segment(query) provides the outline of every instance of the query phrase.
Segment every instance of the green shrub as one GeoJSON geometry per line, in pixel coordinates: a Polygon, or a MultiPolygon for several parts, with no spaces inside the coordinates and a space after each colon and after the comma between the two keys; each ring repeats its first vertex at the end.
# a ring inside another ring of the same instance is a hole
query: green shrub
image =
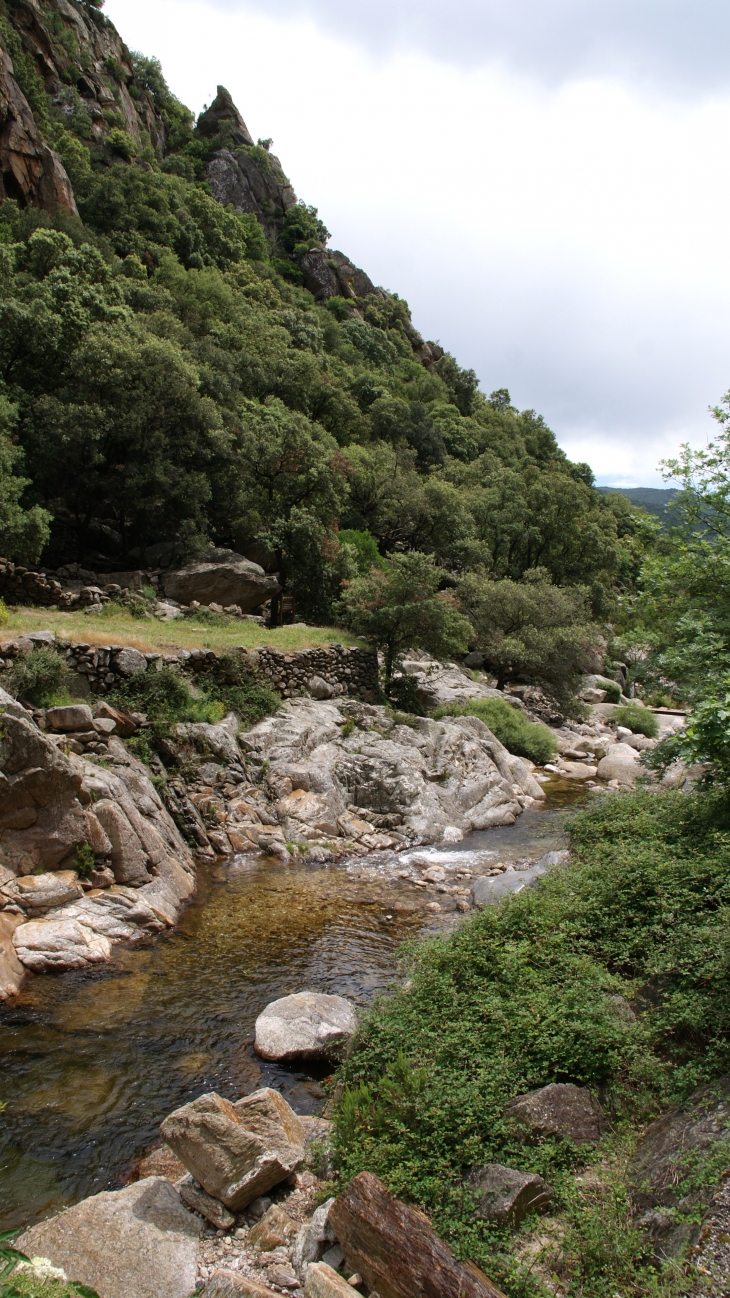
{"type": "Polygon", "coordinates": [[[77,848],[74,857],[74,867],[80,875],[87,876],[95,867],[95,860],[93,851],[91,847],[88,843],[82,843],[77,848]]]}
{"type": "Polygon", "coordinates": [[[621,687],[617,682],[603,678],[599,678],[597,682],[597,688],[604,690],[606,694],[606,702],[619,705],[622,695],[621,687]]]}
{"type": "Polygon", "coordinates": [[[154,723],[174,724],[187,721],[212,722],[220,720],[222,709],[204,698],[196,697],[186,679],[178,672],[165,666],[161,671],[148,670],[119,683],[108,696],[110,702],[127,711],[140,711],[146,713],[148,720],[154,723]]]}
{"type": "Polygon", "coordinates": [[[616,708],[611,719],[616,725],[625,727],[636,733],[641,734],[649,738],[657,738],[659,733],[659,727],[656,717],[648,708],[644,708],[634,704],[625,704],[616,708]]]}
{"type": "Polygon", "coordinates": [[[57,652],[49,646],[44,645],[35,649],[27,656],[18,659],[8,678],[8,684],[11,692],[18,698],[35,706],[42,707],[50,705],[59,691],[65,676],[65,663],[57,652]]]}
{"type": "Polygon", "coordinates": [[[253,667],[243,654],[229,653],[219,658],[215,677],[201,677],[201,686],[208,698],[221,706],[224,712],[234,711],[246,727],[252,725],[267,715],[272,715],[281,705],[281,697],[275,690],[259,680],[253,667]]]}
{"type": "Polygon", "coordinates": [[[500,742],[514,755],[525,757],[540,765],[550,761],[557,753],[557,744],[554,736],[548,727],[542,724],[529,722],[522,712],[504,700],[496,698],[485,698],[450,704],[436,710],[433,715],[437,719],[444,716],[476,716],[486,724],[500,742]]]}
{"type": "MultiPolygon", "coordinates": [[[[496,907],[487,908],[447,937],[409,947],[409,984],[378,1000],[365,1018],[350,1055],[340,1069],[334,1136],[342,1185],[364,1168],[382,1177],[392,1192],[420,1205],[459,1255],[472,1258],[512,1298],[546,1293],[520,1270],[521,1235],[473,1220],[463,1170],[492,1161],[541,1173],[555,1188],[553,1207],[567,1232],[559,1240],[570,1276],[569,1291],[583,1298],[605,1298],[620,1293],[660,1295],[662,1271],[633,1220],[624,1167],[638,1129],[667,1105],[682,1102],[697,1086],[727,1074],[730,1063],[730,999],[727,995],[727,923],[730,912],[730,809],[726,796],[651,792],[601,800],[571,822],[574,863],[496,907]],[[586,1161],[599,1163],[598,1176],[576,1181],[570,1171],[587,1158],[557,1141],[538,1141],[528,1147],[502,1115],[511,1097],[553,1082],[571,1082],[598,1090],[614,1118],[614,1131],[586,1161]]],[[[683,1168],[683,1180],[706,1188],[716,1183],[729,1149],[703,1151],[699,1165],[683,1168]]],[[[697,1208],[677,1206],[672,1214],[693,1216],[697,1208]]]]}

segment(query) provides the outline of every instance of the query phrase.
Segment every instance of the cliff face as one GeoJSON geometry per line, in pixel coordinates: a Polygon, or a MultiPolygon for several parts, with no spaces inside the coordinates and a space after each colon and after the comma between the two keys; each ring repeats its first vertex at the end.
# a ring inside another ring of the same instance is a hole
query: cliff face
{"type": "Polygon", "coordinates": [[[59,154],[50,145],[66,127],[81,137],[90,148],[105,147],[113,131],[122,131],[138,145],[148,141],[160,157],[166,152],[167,132],[165,120],[151,92],[138,79],[131,55],[111,22],[95,7],[72,0],[11,0],[0,14],[0,197],[54,212],[61,208],[77,212],[72,187],[59,154]]]}

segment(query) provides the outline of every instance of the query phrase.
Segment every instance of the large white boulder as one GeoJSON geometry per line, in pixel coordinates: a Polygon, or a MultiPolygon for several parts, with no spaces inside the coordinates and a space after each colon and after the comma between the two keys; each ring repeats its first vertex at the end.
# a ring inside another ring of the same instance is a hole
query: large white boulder
{"type": "Polygon", "coordinates": [[[343,997],[305,991],[281,998],[267,1005],[256,1020],[254,1050],[263,1058],[270,1061],[321,1060],[332,1058],[357,1029],[358,1019],[353,1006],[343,997]]]}
{"type": "Polygon", "coordinates": [[[43,1256],[65,1271],[69,1279],[95,1289],[101,1298],[189,1298],[196,1285],[201,1220],[184,1208],[175,1189],[165,1177],[149,1177],[118,1191],[100,1193],[29,1229],[14,1242],[15,1246],[30,1257],[43,1256]]]}

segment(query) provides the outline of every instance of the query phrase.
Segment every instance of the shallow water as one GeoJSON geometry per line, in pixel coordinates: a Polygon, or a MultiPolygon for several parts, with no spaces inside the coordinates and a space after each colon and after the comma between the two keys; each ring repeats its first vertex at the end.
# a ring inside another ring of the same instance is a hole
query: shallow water
{"type": "Polygon", "coordinates": [[[513,827],[472,834],[463,844],[371,857],[335,866],[280,865],[258,857],[239,857],[199,874],[199,892],[176,930],[141,947],[116,946],[114,962],[96,970],[31,978],[15,1006],[0,1011],[0,1096],[8,1105],[0,1120],[0,1229],[33,1222],[69,1203],[120,1183],[133,1162],[156,1137],[159,1123],[173,1108],[210,1089],[234,1099],[262,1084],[278,1087],[298,1112],[317,1112],[323,1096],[315,1075],[288,1071],[257,1059],[251,1045],[256,1015],[273,999],[304,988],[346,995],[362,1006],[398,976],[397,949],[406,937],[454,925],[456,915],[434,917],[417,908],[424,898],[410,881],[400,878],[416,856],[477,873],[495,860],[510,861],[562,847],[565,810],[586,796],[580,788],[557,779],[548,786],[548,810],[526,812],[513,827]]]}

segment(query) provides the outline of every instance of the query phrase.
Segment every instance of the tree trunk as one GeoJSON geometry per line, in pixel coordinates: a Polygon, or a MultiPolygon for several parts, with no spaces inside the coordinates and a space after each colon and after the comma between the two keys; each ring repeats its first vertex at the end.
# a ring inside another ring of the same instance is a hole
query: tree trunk
{"type": "Polygon", "coordinates": [[[381,1298],[504,1298],[503,1294],[483,1273],[470,1263],[459,1263],[447,1246],[433,1231],[424,1215],[391,1196],[378,1177],[365,1171],[356,1176],[344,1192],[337,1197],[329,1212],[329,1218],[345,1254],[348,1266],[362,1275],[368,1290],[376,1290],[381,1298]]]}

